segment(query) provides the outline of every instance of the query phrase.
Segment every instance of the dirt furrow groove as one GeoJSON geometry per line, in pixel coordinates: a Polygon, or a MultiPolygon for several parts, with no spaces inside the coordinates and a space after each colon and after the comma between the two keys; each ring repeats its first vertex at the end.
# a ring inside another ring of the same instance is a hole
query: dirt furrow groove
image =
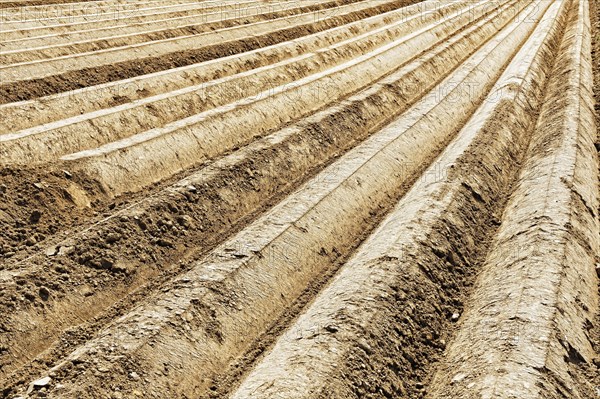
{"type": "MultiPolygon", "coordinates": [[[[426,94],[428,88],[420,86],[419,82],[440,78],[435,75],[447,73],[448,60],[455,58],[460,61],[461,53],[467,54],[479,46],[478,42],[489,38],[500,26],[488,23],[493,20],[498,24],[506,23],[514,14],[505,10],[498,15],[493,14],[443,47],[414,62],[363,94],[350,99],[346,103],[317,115],[302,126],[285,130],[238,154],[234,154],[212,168],[201,170],[196,177],[188,179],[164,196],[141,207],[116,215],[113,222],[84,233],[82,242],[63,243],[56,251],[62,253],[53,263],[64,270],[64,255],[78,262],[101,268],[104,263],[118,260],[111,269],[131,272],[137,268],[127,262],[139,262],[140,250],[153,247],[157,243],[148,242],[147,229],[153,228],[152,213],[165,217],[165,212],[173,213],[173,221],[180,220],[182,211],[195,216],[193,223],[211,224],[215,214],[223,215],[223,219],[214,221],[221,223],[237,219],[264,201],[265,193],[273,195],[296,176],[302,175],[335,154],[335,149],[346,147],[385,121],[388,116],[400,111],[417,98],[426,94]],[[118,243],[119,254],[110,255],[112,245],[105,247],[102,243],[109,231],[120,231],[121,237],[118,243]],[[191,183],[201,192],[192,196],[194,203],[198,197],[215,198],[214,206],[198,202],[194,211],[186,203],[192,201],[188,188],[191,183]],[[358,119],[349,119],[349,124],[338,126],[341,118],[347,118],[354,113],[365,115],[358,119]],[[249,186],[244,184],[250,166],[253,170],[254,182],[249,186]],[[396,95],[404,99],[404,104],[395,102],[396,95]],[[347,138],[346,128],[353,131],[352,136],[347,138]],[[221,186],[221,181],[228,181],[228,186],[221,186]],[[138,230],[141,225],[149,226],[142,231],[138,230]],[[67,248],[74,249],[62,254],[67,248]]],[[[77,314],[87,308],[82,303],[88,301],[96,312],[100,309],[99,299],[82,297],[83,293],[78,290],[67,295],[67,301],[74,300],[73,305],[64,304],[56,307],[60,309],[75,305],[69,314],[77,314]]],[[[201,235],[193,241],[206,241],[210,236],[224,233],[200,226],[201,235]]],[[[157,234],[163,237],[163,241],[172,240],[176,242],[184,237],[166,238],[169,234],[161,228],[157,234]]],[[[90,275],[86,282],[80,281],[78,285],[88,286],[96,277],[90,275]]],[[[32,332],[28,339],[31,343],[37,341],[37,333],[32,332]]],[[[55,286],[53,290],[58,296],[65,288],[55,286]]],[[[55,313],[51,318],[64,322],[63,317],[55,313]]],[[[18,281],[29,278],[19,272],[20,277],[13,275],[18,281]]],[[[30,270],[30,277],[39,274],[34,270],[30,270]]],[[[45,324],[44,333],[49,333],[49,326],[45,324]]],[[[16,337],[5,338],[17,343],[16,337]]],[[[63,300],[53,296],[50,301],[63,300]]],[[[111,291],[119,292],[119,288],[111,288],[111,291]]],[[[114,284],[120,280],[113,276],[114,284]]],[[[22,319],[37,318],[31,315],[22,319]]],[[[22,326],[23,331],[32,329],[22,326]]],[[[71,271],[71,280],[76,274],[71,271]]],[[[141,278],[147,278],[142,272],[141,278]]]]}
{"type": "Polygon", "coordinates": [[[112,64],[108,67],[91,67],[87,65],[80,65],[72,71],[59,71],[51,72],[48,76],[36,78],[31,76],[18,83],[8,83],[6,77],[0,76],[0,104],[42,97],[48,95],[124,79],[145,74],[153,73],[179,67],[229,56],[238,55],[264,47],[270,46],[301,38],[308,35],[324,31],[382,13],[391,11],[421,0],[397,0],[377,5],[365,10],[352,12],[341,15],[329,15],[325,18],[318,18],[314,21],[297,26],[289,27],[262,35],[256,35],[238,40],[228,41],[217,44],[212,43],[207,46],[199,48],[191,48],[187,47],[183,50],[177,50],[161,56],[146,56],[142,58],[112,64]]]}
{"type": "Polygon", "coordinates": [[[598,181],[598,159],[594,145],[596,133],[592,91],[591,36],[588,1],[576,0],[571,10],[571,16],[555,68],[551,75],[549,89],[518,183],[505,211],[500,228],[475,286],[457,336],[452,342],[432,387],[432,398],[460,397],[465,398],[593,398],[597,393],[597,387],[583,375],[577,375],[580,365],[592,366],[597,357],[588,330],[598,309],[598,277],[595,270],[600,254],[600,230],[598,218],[598,190],[592,182],[598,181]]]}
{"type": "MultiPolygon", "coordinates": [[[[298,7],[298,3],[293,1],[283,3],[279,6],[275,3],[258,13],[244,14],[241,8],[243,4],[230,4],[230,16],[226,7],[217,6],[213,9],[203,8],[194,15],[169,18],[165,20],[154,20],[146,24],[128,24],[123,27],[119,26],[112,26],[101,30],[97,29],[81,32],[63,32],[59,34],[34,37],[30,32],[23,39],[0,42],[1,53],[8,56],[15,62],[49,58],[46,52],[51,52],[52,56],[59,54],[71,54],[122,46],[191,34],[197,34],[235,26],[244,25],[276,18],[283,15],[288,15],[301,12],[302,8],[323,3],[323,0],[313,0],[300,3],[303,7],[298,7]]],[[[261,3],[249,3],[247,7],[256,7],[257,11],[261,11],[261,3]]],[[[323,17],[328,13],[324,10],[323,17]]]]}
{"type": "Polygon", "coordinates": [[[280,62],[307,53],[315,52],[376,30],[422,11],[421,2],[416,4],[387,12],[329,29],[295,40],[261,48],[238,55],[226,57],[185,67],[173,69],[157,73],[85,88],[29,101],[5,104],[0,107],[0,129],[5,132],[17,131],[84,114],[122,104],[208,82],[280,62]]]}
{"type": "Polygon", "coordinates": [[[476,266],[485,248],[486,235],[495,229],[494,214],[502,209],[502,199],[516,174],[540,100],[543,82],[551,66],[549,55],[557,49],[556,42],[561,33],[560,24],[553,19],[566,13],[565,2],[546,2],[550,9],[533,35],[520,51],[491,92],[494,100],[485,102],[444,152],[416,183],[391,213],[324,290],[242,382],[231,398],[264,398],[278,396],[285,398],[340,398],[423,397],[427,389],[428,379],[427,369],[441,354],[447,338],[444,333],[462,305],[469,279],[476,275],[476,266]]]}
{"type": "MultiPolygon", "coordinates": [[[[473,97],[463,96],[459,106],[448,95],[438,102],[433,98],[425,101],[400,120],[378,133],[334,164],[324,172],[327,179],[319,176],[197,264],[193,269],[175,280],[147,305],[143,305],[76,351],[50,372],[62,385],[61,394],[66,397],[82,395],[99,384],[94,381],[102,376],[74,371],[80,364],[83,371],[93,356],[114,379],[114,383],[132,390],[143,388],[127,380],[126,375],[134,370],[144,370],[144,377],[151,378],[159,391],[174,395],[181,393],[198,395],[210,386],[211,368],[218,372],[234,355],[230,351],[239,351],[278,312],[302,292],[302,287],[336,258],[344,254],[369,219],[369,215],[397,196],[403,189],[403,181],[419,172],[424,165],[429,163],[483,100],[495,82],[494,76],[488,76],[494,64],[506,65],[514,56],[511,40],[516,38],[509,34],[490,52],[479,52],[480,62],[466,63],[459,74],[461,80],[482,82],[473,97]],[[202,380],[192,373],[196,364],[203,364],[202,380]],[[450,125],[445,118],[462,108],[450,125]],[[149,351],[161,354],[154,360],[146,356],[149,351]],[[341,197],[346,199],[345,206],[339,207],[341,197]]],[[[531,26],[520,24],[519,35],[528,36],[531,26]]]]}
{"type": "MultiPolygon", "coordinates": [[[[245,25],[220,29],[216,31],[196,34],[190,33],[171,38],[159,38],[150,41],[118,47],[103,49],[92,49],[84,53],[62,54],[47,54],[45,59],[25,60],[10,60],[10,54],[0,56],[0,72],[3,83],[12,83],[34,78],[44,78],[68,71],[78,70],[83,67],[96,68],[103,66],[125,62],[132,59],[148,57],[158,57],[177,52],[209,47],[215,43],[237,42],[266,35],[271,35],[277,31],[289,29],[294,26],[318,23],[319,11],[326,9],[336,11],[332,14],[346,14],[371,8],[375,5],[382,5],[380,0],[340,0],[326,1],[314,5],[289,10],[277,18],[245,25]]],[[[387,0],[388,5],[395,0],[387,0]]],[[[328,16],[324,20],[332,18],[328,16]]]]}
{"type": "MultiPolygon", "coordinates": [[[[409,34],[420,27],[439,18],[441,14],[433,12],[427,15],[417,15],[377,29],[325,48],[277,63],[182,89],[78,116],[0,136],[0,157],[4,163],[18,162],[30,164],[105,144],[159,126],[237,101],[249,96],[258,100],[272,94],[264,91],[283,85],[293,90],[295,81],[341,64],[409,34]]],[[[7,124],[16,121],[14,116],[7,119],[7,124]]],[[[297,97],[290,94],[289,103],[297,97]]],[[[449,8],[456,10],[460,3],[449,8]]]]}
{"type": "MultiPolygon", "coordinates": [[[[593,89],[595,101],[596,137],[595,145],[600,158],[600,3],[596,0],[590,0],[590,12],[592,40],[592,66],[594,78],[594,84],[593,89]]],[[[596,314],[592,328],[590,330],[590,336],[598,359],[600,359],[600,309],[596,314]]],[[[600,360],[596,360],[592,366],[588,367],[588,380],[592,382],[600,390],[600,360]]],[[[596,268],[599,279],[600,277],[600,264],[596,268]]],[[[600,297],[600,283],[598,286],[598,297],[600,297]]],[[[600,190],[600,181],[597,188],[600,190]]],[[[600,214],[600,205],[598,211],[600,214]]]]}
{"type": "Polygon", "coordinates": [[[275,87],[250,98],[246,98],[121,140],[108,143],[102,146],[61,157],[67,168],[77,174],[93,176],[108,194],[117,195],[142,189],[147,186],[232,149],[237,148],[283,125],[299,119],[376,81],[419,54],[422,50],[442,42],[443,38],[453,34],[472,23],[473,18],[482,18],[487,4],[481,2],[471,9],[470,13],[444,19],[442,23],[428,25],[408,35],[345,63],[319,73],[297,80],[292,84],[275,87]],[[152,157],[144,156],[151,151],[152,157]]]}
{"type": "MultiPolygon", "coordinates": [[[[161,27],[159,22],[153,22],[150,27],[142,26],[134,29],[130,32],[112,29],[110,36],[93,36],[89,38],[78,38],[63,34],[64,39],[54,43],[52,38],[34,38],[31,47],[24,43],[0,43],[0,64],[7,65],[27,63],[83,53],[87,53],[114,48],[121,48],[150,42],[206,33],[212,33],[224,29],[257,23],[295,15],[308,11],[327,3],[327,0],[311,0],[300,3],[292,3],[292,6],[272,10],[268,9],[262,14],[247,16],[234,16],[226,19],[222,11],[215,12],[192,17],[187,20],[180,21],[176,19],[165,27],[161,27]]],[[[312,17],[317,18],[318,14],[312,17]]]]}

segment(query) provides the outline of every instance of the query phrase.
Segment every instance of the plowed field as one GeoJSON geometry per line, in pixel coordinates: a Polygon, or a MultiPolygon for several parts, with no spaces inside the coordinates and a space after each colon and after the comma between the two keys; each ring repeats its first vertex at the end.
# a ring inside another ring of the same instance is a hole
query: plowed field
{"type": "Polygon", "coordinates": [[[434,399],[600,399],[600,235],[599,172],[600,18],[598,0],[127,0],[0,0],[0,398],[170,398],[288,399],[405,398],[434,399]]]}

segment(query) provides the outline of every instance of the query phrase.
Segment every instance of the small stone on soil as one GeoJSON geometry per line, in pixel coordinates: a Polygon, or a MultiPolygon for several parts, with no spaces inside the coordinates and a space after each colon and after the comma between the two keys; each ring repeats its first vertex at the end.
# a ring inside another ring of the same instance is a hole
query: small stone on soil
{"type": "Polygon", "coordinates": [[[453,314],[451,318],[452,321],[455,322],[459,320],[460,316],[460,314],[458,313],[453,313],[453,314]]]}
{"type": "Polygon", "coordinates": [[[81,290],[81,294],[86,297],[92,296],[94,293],[93,289],[92,288],[88,286],[84,286],[81,290]]]}
{"type": "Polygon", "coordinates": [[[157,240],[156,244],[162,247],[173,247],[173,243],[171,241],[164,239],[161,238],[157,240]]]}
{"type": "Polygon", "coordinates": [[[26,292],[23,294],[26,300],[27,299],[29,301],[34,302],[36,298],[33,294],[29,292],[26,292]]]}
{"type": "Polygon", "coordinates": [[[33,382],[32,385],[35,387],[42,387],[46,386],[50,383],[51,379],[49,376],[46,376],[46,377],[39,379],[33,382]]]}
{"type": "Polygon", "coordinates": [[[56,247],[50,247],[45,250],[45,255],[48,256],[53,256],[57,255],[58,251],[58,248],[56,247]]]}
{"type": "Polygon", "coordinates": [[[69,255],[75,251],[75,247],[73,246],[61,246],[58,252],[58,255],[61,256],[69,255]]]}
{"type": "Polygon", "coordinates": [[[325,330],[331,333],[334,333],[338,331],[339,330],[337,326],[333,325],[327,325],[325,328],[325,330]]]}
{"type": "Polygon", "coordinates": [[[109,244],[111,244],[118,241],[122,238],[120,234],[116,233],[110,233],[106,236],[105,241],[109,244]]]}
{"type": "Polygon", "coordinates": [[[192,227],[194,223],[194,219],[191,217],[187,215],[182,215],[177,218],[177,222],[182,226],[186,228],[188,228],[192,227]]]}
{"type": "Polygon", "coordinates": [[[371,354],[372,353],[372,349],[365,339],[360,339],[358,342],[358,346],[367,354],[371,354]]]}
{"type": "Polygon", "coordinates": [[[49,298],[50,294],[50,292],[48,288],[43,286],[39,288],[39,295],[41,299],[45,301],[49,298]]]}

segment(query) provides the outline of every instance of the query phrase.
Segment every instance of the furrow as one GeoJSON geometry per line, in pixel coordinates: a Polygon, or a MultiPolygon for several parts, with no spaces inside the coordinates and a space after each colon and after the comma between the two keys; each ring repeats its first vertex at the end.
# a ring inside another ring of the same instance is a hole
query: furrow
{"type": "MultiPolygon", "coordinates": [[[[77,116],[64,120],[0,136],[0,156],[3,163],[20,162],[30,163],[55,158],[70,153],[96,147],[159,126],[237,101],[249,96],[258,96],[271,88],[292,84],[294,80],[315,74],[373,50],[378,47],[409,34],[413,31],[439,18],[443,13],[433,12],[427,15],[418,15],[352,38],[318,50],[312,53],[305,53],[293,58],[231,76],[190,86],[186,88],[86,114],[77,116]]],[[[452,12],[462,5],[458,3],[442,10],[452,12]]],[[[8,123],[14,120],[10,117],[8,123]]]]}
{"type": "Polygon", "coordinates": [[[44,19],[42,15],[22,9],[13,15],[0,11],[0,16],[2,23],[0,34],[4,43],[14,41],[29,40],[33,38],[52,37],[63,34],[69,34],[100,32],[109,28],[126,28],[131,25],[137,26],[157,21],[165,21],[171,19],[218,11],[223,12],[223,16],[240,15],[238,16],[258,14],[261,10],[278,9],[285,5],[292,4],[294,0],[280,0],[276,1],[258,0],[249,0],[232,3],[224,3],[219,1],[194,2],[156,7],[138,8],[134,9],[126,6],[116,5],[89,10],[86,14],[79,17],[73,16],[65,16],[55,10],[56,16],[44,19]]]}
{"type": "MultiPolygon", "coordinates": [[[[225,158],[189,177],[165,193],[117,214],[107,221],[82,232],[61,243],[51,252],[59,254],[51,263],[64,269],[65,260],[72,259],[73,263],[101,269],[106,262],[113,264],[112,272],[140,273],[130,284],[134,286],[137,278],[145,279],[151,273],[136,271],[146,269],[149,265],[139,264],[140,258],[155,257],[152,253],[142,255],[145,248],[151,248],[157,244],[148,240],[160,235],[165,242],[181,240],[177,230],[154,232],[154,215],[159,215],[159,227],[188,220],[185,241],[194,242],[210,242],[212,237],[223,236],[232,225],[264,206],[265,201],[290,185],[300,183],[298,176],[306,176],[340,151],[355,144],[426,93],[460,62],[516,15],[510,9],[515,4],[509,4],[438,48],[430,51],[371,88],[350,98],[345,102],[315,115],[303,123],[285,129],[225,158]],[[121,231],[118,245],[103,246],[103,238],[111,231],[121,231]],[[214,198],[212,202],[196,201],[199,197],[214,198]],[[190,194],[189,186],[198,187],[198,193],[190,194]],[[249,177],[253,184],[247,184],[249,177]],[[430,82],[426,87],[422,82],[430,82]]],[[[13,331],[28,331],[20,337],[10,333],[0,339],[12,342],[11,349],[4,357],[14,356],[12,362],[13,367],[20,365],[18,353],[29,353],[38,350],[39,334],[43,333],[47,337],[64,328],[69,321],[63,311],[81,320],[102,309],[103,300],[83,296],[78,287],[88,287],[95,274],[85,274],[85,279],[75,282],[77,273],[71,272],[70,281],[64,286],[60,282],[53,290],[59,297],[49,298],[59,313],[47,312],[41,317],[45,322],[34,325],[23,325],[16,321],[38,319],[35,309],[22,310],[35,313],[26,316],[20,312],[16,313],[14,319],[6,324],[13,331]],[[56,325],[51,320],[61,320],[56,325]]],[[[14,287],[9,281],[29,280],[27,276],[39,275],[35,267],[30,269],[21,264],[16,270],[2,273],[4,291],[9,297],[14,287]]],[[[103,292],[111,292],[119,298],[121,279],[113,274],[103,292]]],[[[454,95],[466,89],[463,85],[458,88],[451,87],[454,95]]],[[[35,266],[44,263],[40,258],[30,260],[35,266]]]]}
{"type": "Polygon", "coordinates": [[[24,101],[0,105],[0,131],[8,133],[40,125],[110,107],[116,102],[121,103],[132,102],[144,98],[182,89],[191,86],[273,64],[295,57],[329,47],[376,30],[404,19],[408,19],[420,12],[424,12],[422,3],[418,3],[373,16],[287,42],[281,43],[240,54],[201,63],[101,85],[93,86],[28,101],[24,101]]]}
{"type": "MultiPolygon", "coordinates": [[[[147,42],[74,54],[53,53],[52,48],[42,52],[36,50],[33,54],[44,54],[47,59],[28,61],[16,59],[11,61],[11,55],[0,54],[0,75],[4,84],[17,81],[48,77],[67,71],[77,70],[87,67],[95,67],[128,61],[133,58],[157,57],[162,55],[206,47],[218,43],[244,40],[249,38],[273,33],[279,30],[289,29],[293,25],[314,24],[321,14],[322,10],[329,9],[332,15],[336,15],[364,10],[381,4],[381,0],[336,0],[323,2],[313,6],[302,7],[298,9],[301,13],[290,12],[290,15],[270,20],[198,34],[188,34],[172,38],[165,38],[147,42]]],[[[329,14],[324,20],[331,18],[329,14]]]]}
{"type": "Polygon", "coordinates": [[[591,365],[597,356],[587,331],[598,309],[598,278],[595,269],[600,251],[600,230],[598,220],[598,160],[594,145],[596,133],[593,108],[591,46],[588,1],[576,0],[571,11],[571,19],[552,75],[548,93],[517,186],[510,199],[500,227],[471,297],[457,336],[451,344],[432,386],[431,398],[591,398],[597,394],[597,387],[577,370],[581,364],[591,365]]]}
{"type": "Polygon", "coordinates": [[[302,292],[306,285],[350,252],[365,229],[371,229],[376,220],[373,215],[384,212],[402,193],[406,187],[435,157],[477,108],[517,49],[512,46],[514,40],[525,40],[533,27],[519,22],[518,27],[502,34],[503,40],[495,40],[492,49],[486,45],[433,92],[445,94],[440,98],[429,96],[417,104],[398,120],[374,135],[321,173],[262,217],[195,264],[192,269],[164,287],[161,293],[119,320],[50,370],[64,397],[77,397],[92,389],[103,389],[107,395],[112,385],[119,384],[124,395],[137,391],[152,396],[152,391],[126,376],[132,370],[153,381],[153,389],[165,396],[190,395],[206,395],[214,375],[218,374],[262,333],[269,322],[277,318],[302,292]],[[455,77],[461,82],[477,81],[472,96],[456,96],[458,88],[451,85],[455,77]],[[97,368],[108,371],[99,375],[82,371],[97,368]],[[146,356],[151,350],[154,356],[146,356]]]}
{"type": "MultiPolygon", "coordinates": [[[[111,64],[110,68],[106,67],[96,68],[83,65],[70,71],[56,71],[51,76],[30,78],[17,84],[8,82],[0,85],[0,103],[12,102],[42,97],[47,95],[120,80],[135,76],[163,71],[171,68],[182,67],[197,63],[235,55],[243,59],[247,52],[301,38],[317,32],[321,32],[382,13],[391,11],[419,1],[420,0],[398,0],[379,4],[363,10],[342,14],[330,14],[325,18],[316,18],[309,23],[293,26],[263,35],[255,35],[238,40],[229,41],[198,48],[190,48],[154,57],[148,57],[111,64]]],[[[258,62],[265,63],[264,58],[258,62]]],[[[237,61],[233,65],[239,65],[237,61]]]]}
{"type": "MultiPolygon", "coordinates": [[[[494,227],[494,213],[502,209],[503,198],[518,170],[519,161],[526,149],[530,130],[535,125],[536,109],[541,105],[544,82],[552,67],[552,56],[557,50],[569,1],[561,2],[534,2],[538,19],[548,9],[535,31],[510,64],[484,103],[443,153],[415,184],[380,226],[363,244],[327,287],[259,362],[230,397],[235,398],[352,398],[375,397],[423,397],[427,388],[427,368],[438,358],[447,338],[444,334],[460,309],[469,278],[473,278],[480,251],[485,249],[486,236],[494,227]]],[[[451,394],[443,398],[465,397],[451,394]]]]}
{"type": "Polygon", "coordinates": [[[283,15],[297,13],[304,7],[321,3],[325,1],[306,1],[301,3],[302,7],[298,7],[299,2],[293,1],[270,3],[252,1],[247,3],[217,4],[210,8],[205,6],[195,10],[193,14],[160,19],[151,14],[152,19],[143,24],[137,23],[132,23],[128,20],[115,19],[119,24],[100,29],[94,29],[82,31],[67,32],[62,27],[56,34],[40,36],[38,32],[26,31],[13,31],[12,36],[19,34],[20,40],[9,40],[10,36],[2,33],[3,40],[0,44],[0,50],[2,54],[28,61],[33,60],[31,52],[40,52],[34,56],[40,59],[47,58],[43,51],[51,49],[53,55],[59,52],[66,54],[86,52],[92,50],[102,49],[127,45],[165,38],[169,38],[192,33],[196,34],[234,26],[248,24],[276,18],[283,15]]]}
{"type": "Polygon", "coordinates": [[[447,18],[441,23],[426,27],[367,54],[323,72],[296,81],[290,85],[279,86],[254,96],[177,121],[95,149],[80,152],[62,157],[68,169],[95,177],[107,192],[116,195],[129,191],[135,191],[253,140],[284,124],[300,118],[375,81],[417,55],[424,49],[441,42],[445,38],[470,23],[484,14],[486,9],[485,2],[481,2],[468,13],[447,18]]]}

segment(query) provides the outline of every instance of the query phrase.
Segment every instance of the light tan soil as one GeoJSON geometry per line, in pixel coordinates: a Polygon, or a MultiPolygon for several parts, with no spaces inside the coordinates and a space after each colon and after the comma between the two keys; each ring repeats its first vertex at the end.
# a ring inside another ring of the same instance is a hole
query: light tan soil
{"type": "MultiPolygon", "coordinates": [[[[0,29],[0,133],[0,312],[0,398],[357,398],[549,398],[590,399],[600,392],[600,314],[598,310],[598,125],[592,125],[592,93],[598,99],[600,30],[598,0],[427,0],[319,0],[287,3],[257,0],[271,6],[253,15],[231,14],[232,3],[159,0],[135,3],[144,14],[93,21],[72,1],[0,1],[0,10],[32,16],[45,7],[67,7],[60,19],[9,21],[11,32],[0,29]],[[545,338],[524,334],[519,346],[514,343],[514,328],[534,330],[545,338]],[[592,22],[590,38],[585,23],[587,5],[592,22]],[[489,387],[510,387],[499,393],[489,387]]],[[[121,7],[123,0],[101,0],[96,6],[121,7]]]]}
{"type": "MultiPolygon", "coordinates": [[[[144,58],[100,67],[83,69],[56,75],[51,77],[21,82],[17,85],[0,84],[0,104],[30,99],[98,84],[115,81],[131,77],[188,65],[221,57],[226,55],[239,54],[259,48],[299,38],[306,35],[397,8],[415,2],[411,0],[399,0],[394,3],[387,3],[383,6],[375,7],[367,11],[357,12],[342,16],[334,15],[327,19],[318,19],[313,23],[281,30],[265,35],[243,39],[238,41],[213,45],[196,50],[176,52],[163,56],[151,58],[144,58]]],[[[329,4],[329,7],[342,4],[357,0],[341,0],[329,4]]],[[[326,10],[327,6],[314,6],[310,10],[326,10]]]]}
{"type": "MultiPolygon", "coordinates": [[[[592,32],[592,63],[594,78],[594,83],[593,90],[595,101],[596,133],[596,149],[600,155],[600,2],[597,0],[590,0],[590,12],[592,32]]],[[[583,364],[585,379],[595,386],[596,390],[595,394],[598,395],[600,387],[600,312],[597,312],[593,325],[590,329],[590,335],[597,357],[595,361],[592,365],[583,364]]],[[[598,262],[595,269],[600,279],[600,266],[598,262]]],[[[600,297],[600,284],[598,287],[598,294],[600,297]]]]}

